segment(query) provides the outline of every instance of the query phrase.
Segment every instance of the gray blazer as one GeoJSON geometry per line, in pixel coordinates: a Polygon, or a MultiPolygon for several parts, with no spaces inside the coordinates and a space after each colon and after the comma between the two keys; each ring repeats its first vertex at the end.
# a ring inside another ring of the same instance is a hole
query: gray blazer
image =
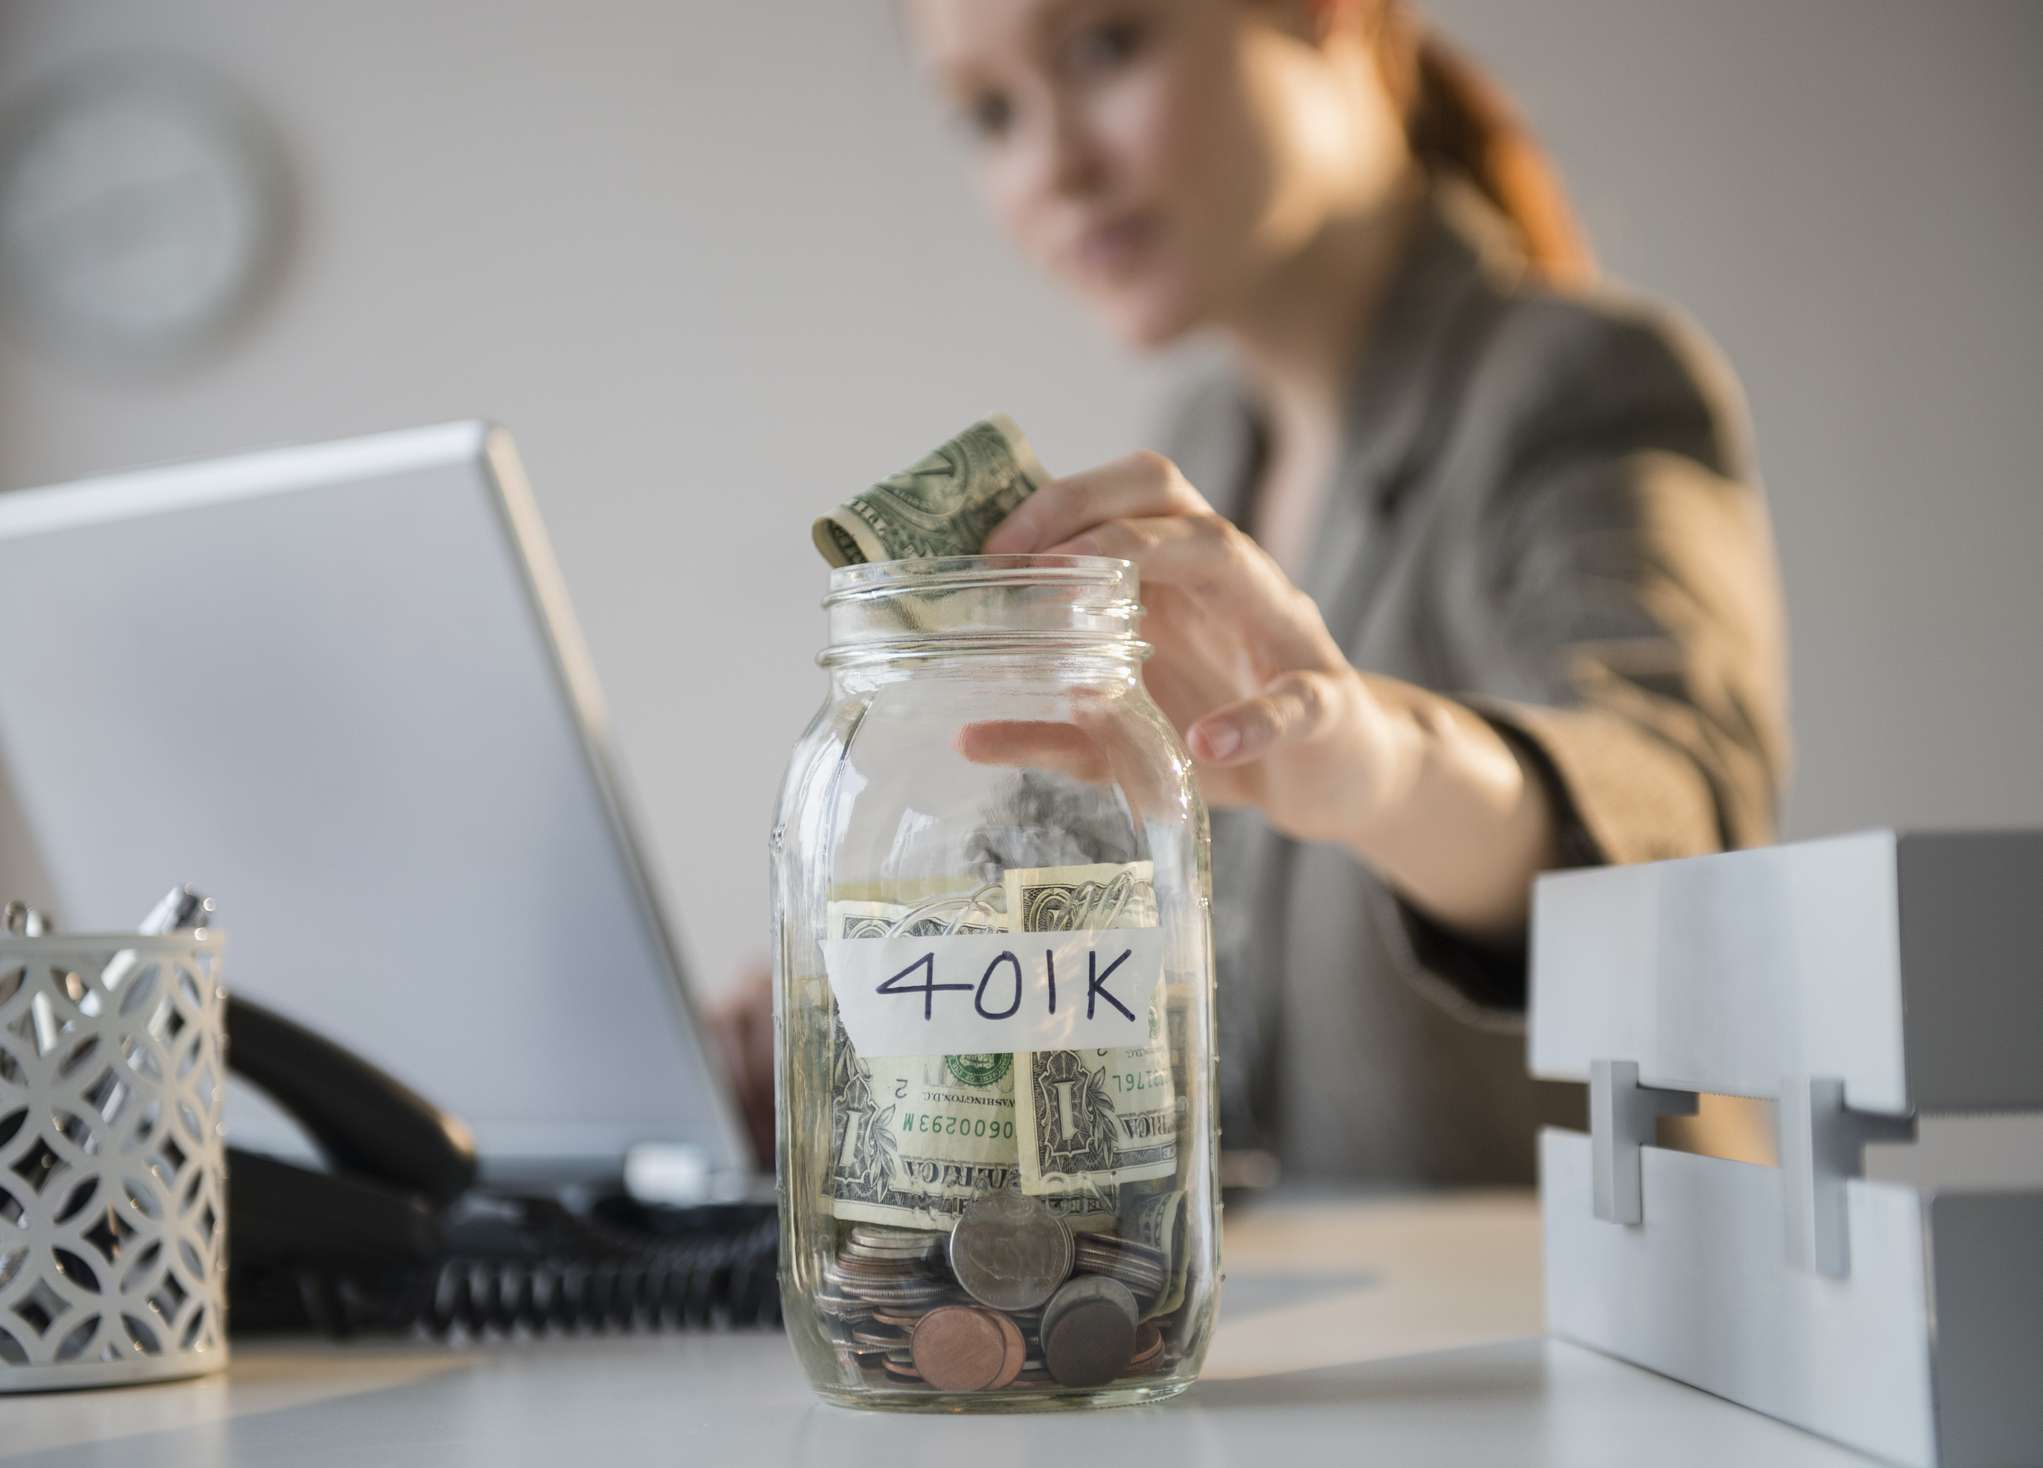
{"type": "MultiPolygon", "coordinates": [[[[1558,799],[1567,865],[1673,858],[1769,839],[1787,755],[1782,617],[1766,512],[1754,480],[1737,386],[1695,333],[1661,310],[1604,296],[1560,295],[1530,280],[1503,224],[1469,189],[1439,184],[1380,310],[1351,391],[1343,451],[1302,581],[1355,665],[1435,689],[1473,705],[1519,746],[1558,799]]],[[[1580,1120],[1579,1096],[1526,1078],[1523,1047],[1524,953],[1484,950],[1431,923],[1342,850],[1286,840],[1251,812],[1215,813],[1214,918],[1219,968],[1223,1113],[1228,1142],[1274,1146],[1289,1174],[1448,1184],[1531,1180],[1535,1129],[1544,1120],[1580,1120]]],[[[1222,513],[1239,518],[1258,468],[1259,424],[1238,383],[1222,380],[1195,391],[1179,412],[1167,451],[1222,513]]]]}

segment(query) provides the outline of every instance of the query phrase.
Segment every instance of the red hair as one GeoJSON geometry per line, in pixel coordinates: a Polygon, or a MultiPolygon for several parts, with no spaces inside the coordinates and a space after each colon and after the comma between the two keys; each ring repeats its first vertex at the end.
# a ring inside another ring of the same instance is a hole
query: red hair
{"type": "Polygon", "coordinates": [[[1367,0],[1379,62],[1394,101],[1404,114],[1408,143],[1417,162],[1430,172],[1456,174],[1473,184],[1514,226],[1533,270],[1557,283],[1580,283],[1594,275],[1594,259],[1557,171],[1504,92],[1485,72],[1421,23],[1407,0],[1367,0]]]}

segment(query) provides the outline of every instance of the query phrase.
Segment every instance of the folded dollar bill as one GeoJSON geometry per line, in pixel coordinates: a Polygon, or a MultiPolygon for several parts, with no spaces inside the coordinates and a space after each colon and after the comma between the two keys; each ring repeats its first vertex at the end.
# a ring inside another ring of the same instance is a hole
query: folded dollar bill
{"type": "MultiPolygon", "coordinates": [[[[1119,1184],[1174,1177],[1179,1166],[1175,1095],[1165,995],[1159,990],[1151,1014],[1148,1046],[1113,1050],[1061,1050],[1016,1053],[1014,1102],[1022,1191],[1034,1194],[1088,1194],[1104,1201],[1117,1199],[1119,1184]]],[[[1015,932],[1155,927],[1159,920],[1152,865],[1144,862],[1007,870],[1004,875],[1008,929],[1015,932]]]]}
{"type": "Polygon", "coordinates": [[[813,525],[814,545],[833,567],[885,560],[977,554],[989,532],[1022,501],[1049,480],[1026,437],[1006,414],[997,414],[968,427],[910,467],[862,491],[813,525]]]}

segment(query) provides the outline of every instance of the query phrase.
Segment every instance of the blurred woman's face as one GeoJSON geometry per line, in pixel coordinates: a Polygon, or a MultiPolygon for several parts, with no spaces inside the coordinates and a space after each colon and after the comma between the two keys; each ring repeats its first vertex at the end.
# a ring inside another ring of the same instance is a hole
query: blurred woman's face
{"type": "Polygon", "coordinates": [[[1250,309],[1259,288],[1369,176],[1367,110],[1355,107],[1356,67],[1342,67],[1311,34],[1312,5],[1299,0],[910,0],[917,43],[975,144],[979,177],[996,215],[1027,256],[1096,305],[1119,337],[1149,346],[1250,309]]]}

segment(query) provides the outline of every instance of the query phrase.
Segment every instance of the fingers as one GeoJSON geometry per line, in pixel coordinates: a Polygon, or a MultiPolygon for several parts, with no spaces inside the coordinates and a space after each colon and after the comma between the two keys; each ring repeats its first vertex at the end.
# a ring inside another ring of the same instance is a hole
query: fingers
{"type": "Polygon", "coordinates": [[[1110,774],[1108,757],[1093,736],[1075,724],[1050,721],[1005,720],[970,723],[959,730],[954,743],[961,754],[974,763],[1056,771],[1086,783],[1100,783],[1110,774]]]}
{"type": "Polygon", "coordinates": [[[1152,452],[1139,452],[1090,471],[1055,480],[1022,502],[985,540],[982,549],[989,554],[1042,552],[1106,520],[1169,515],[1211,514],[1211,508],[1169,460],[1152,452]]]}
{"type": "Polygon", "coordinates": [[[1052,548],[1060,552],[1118,557],[1133,562],[1145,587],[1172,586],[1197,602],[1203,611],[1234,619],[1259,635],[1265,655],[1276,664],[1334,666],[1342,661],[1315,607],[1252,538],[1224,518],[1210,512],[1120,519],[1097,524],[1052,548]]]}
{"type": "Polygon", "coordinates": [[[1308,742],[1336,728],[1352,695],[1351,680],[1338,673],[1299,670],[1278,675],[1259,695],[1210,713],[1196,721],[1186,733],[1194,757],[1213,766],[1233,766],[1268,757],[1281,746],[1308,742]]]}

